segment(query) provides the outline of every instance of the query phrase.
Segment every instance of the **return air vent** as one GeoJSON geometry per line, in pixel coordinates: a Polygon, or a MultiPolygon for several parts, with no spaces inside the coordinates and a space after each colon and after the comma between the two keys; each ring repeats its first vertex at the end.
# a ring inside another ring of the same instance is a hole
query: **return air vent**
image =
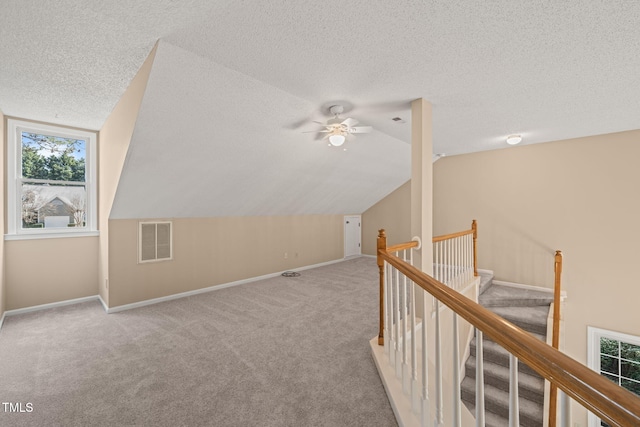
{"type": "Polygon", "coordinates": [[[139,244],[139,263],[170,260],[172,259],[172,223],[169,221],[161,222],[139,222],[139,236],[138,240],[139,244]]]}

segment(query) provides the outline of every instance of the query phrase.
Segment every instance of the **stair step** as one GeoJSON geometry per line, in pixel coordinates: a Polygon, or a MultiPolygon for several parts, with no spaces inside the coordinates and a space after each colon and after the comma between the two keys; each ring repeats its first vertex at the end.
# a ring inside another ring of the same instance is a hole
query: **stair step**
{"type": "Polygon", "coordinates": [[[479,302],[483,307],[508,306],[532,306],[549,305],[553,300],[553,293],[549,292],[532,290],[500,285],[493,283],[487,290],[480,295],[479,302]]]}
{"type": "MultiPolygon", "coordinates": [[[[488,412],[485,407],[485,427],[504,427],[508,425],[508,419],[506,420],[500,416],[497,415],[491,412],[488,412]]],[[[475,419],[475,399],[473,404],[469,402],[463,401],[465,406],[472,414],[475,419]]]]}
{"type": "MultiPolygon", "coordinates": [[[[518,378],[519,388],[519,394],[529,400],[536,402],[543,403],[544,399],[544,379],[538,375],[533,375],[526,372],[519,372],[518,378]]],[[[490,385],[505,391],[509,392],[509,371],[500,365],[485,361],[484,364],[484,381],[485,385],[490,385]]],[[[472,384],[475,384],[476,374],[476,357],[470,357],[465,364],[465,368],[466,376],[473,380],[472,384]]]]}
{"type": "Polygon", "coordinates": [[[547,333],[547,319],[549,312],[549,305],[539,305],[537,306],[519,306],[515,307],[511,306],[492,306],[488,307],[491,311],[523,329],[527,331],[545,336],[547,333]]]}
{"type": "Polygon", "coordinates": [[[479,271],[480,278],[479,291],[479,295],[483,294],[485,292],[492,286],[493,282],[493,277],[494,277],[493,273],[481,271],[480,273],[479,271]]]}
{"type": "MultiPolygon", "coordinates": [[[[505,420],[508,420],[509,414],[509,393],[490,385],[485,385],[485,408],[486,412],[491,413],[505,420]]],[[[542,406],[528,400],[522,396],[519,396],[519,403],[520,425],[526,427],[538,427],[542,425],[543,417],[543,410],[542,406]]],[[[475,385],[473,380],[469,378],[465,378],[461,385],[461,397],[465,404],[475,405],[475,385]]],[[[509,425],[505,421],[502,426],[509,425]]]]}
{"type": "MultiPolygon", "coordinates": [[[[544,342],[546,341],[549,306],[553,301],[553,294],[549,292],[496,284],[491,277],[483,278],[487,284],[481,291],[478,301],[483,306],[544,342]]],[[[509,409],[509,376],[510,354],[501,346],[485,335],[483,340],[485,407],[485,422],[487,427],[503,427],[508,425],[509,409]]],[[[538,427],[543,425],[544,392],[545,380],[522,361],[518,361],[518,382],[520,425],[527,427],[538,427]]],[[[466,406],[474,415],[476,371],[476,336],[470,342],[470,355],[465,364],[465,377],[461,384],[461,398],[466,406]]]]}
{"type": "MultiPolygon", "coordinates": [[[[483,341],[483,358],[485,362],[488,362],[503,366],[505,369],[509,369],[510,359],[510,353],[500,345],[489,339],[485,338],[483,341]]],[[[532,375],[539,375],[539,374],[520,360],[518,366],[518,371],[532,375]]],[[[476,337],[474,337],[470,344],[470,356],[476,357],[476,337]]]]}

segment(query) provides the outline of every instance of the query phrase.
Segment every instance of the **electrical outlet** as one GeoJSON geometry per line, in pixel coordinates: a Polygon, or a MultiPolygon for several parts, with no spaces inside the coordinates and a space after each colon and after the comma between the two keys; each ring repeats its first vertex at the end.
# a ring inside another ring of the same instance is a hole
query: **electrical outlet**
{"type": "Polygon", "coordinates": [[[288,254],[286,251],[284,254],[284,259],[287,259],[288,258],[288,254]]]}
{"type": "Polygon", "coordinates": [[[295,256],[294,254],[295,258],[297,258],[299,257],[299,253],[297,252],[295,252],[295,256]]]}
{"type": "Polygon", "coordinates": [[[109,280],[107,277],[105,280],[105,287],[108,291],[109,287],[109,280]]]}

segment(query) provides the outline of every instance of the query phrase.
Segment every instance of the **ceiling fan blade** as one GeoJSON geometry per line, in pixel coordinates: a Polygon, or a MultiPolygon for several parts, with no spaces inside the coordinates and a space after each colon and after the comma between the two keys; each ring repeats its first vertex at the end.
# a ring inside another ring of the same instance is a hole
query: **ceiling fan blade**
{"type": "Polygon", "coordinates": [[[346,126],[349,127],[349,128],[354,126],[359,123],[356,119],[350,118],[346,118],[341,124],[346,126]]]}
{"type": "Polygon", "coordinates": [[[358,127],[350,127],[349,129],[349,133],[353,134],[358,133],[369,133],[373,130],[372,126],[360,126],[358,127]]]}
{"type": "Polygon", "coordinates": [[[326,133],[331,132],[330,130],[326,129],[322,130],[318,130],[306,131],[301,132],[303,133],[326,133]]]}

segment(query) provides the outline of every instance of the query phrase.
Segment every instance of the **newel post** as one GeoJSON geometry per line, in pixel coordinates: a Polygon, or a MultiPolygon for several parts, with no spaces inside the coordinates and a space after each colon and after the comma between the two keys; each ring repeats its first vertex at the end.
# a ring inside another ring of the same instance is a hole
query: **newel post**
{"type": "MultiPolygon", "coordinates": [[[[559,350],[560,320],[561,286],[562,260],[562,252],[558,249],[555,254],[554,263],[554,271],[555,275],[554,288],[554,303],[552,331],[552,347],[559,350]]],[[[555,427],[557,423],[557,387],[555,384],[551,384],[549,398],[549,418],[548,427],[555,427]]]]}
{"type": "Polygon", "coordinates": [[[473,253],[474,273],[474,277],[478,277],[477,262],[477,223],[475,219],[473,221],[472,219],[473,240],[473,253]]]}
{"type": "Polygon", "coordinates": [[[555,275],[554,290],[554,302],[553,325],[552,345],[555,349],[559,349],[560,314],[561,286],[562,262],[562,252],[558,249],[555,254],[554,271],[555,275]]]}
{"type": "Polygon", "coordinates": [[[380,315],[379,324],[379,328],[378,345],[384,345],[384,259],[380,256],[380,251],[386,251],[387,245],[387,241],[386,234],[384,229],[380,229],[377,241],[377,262],[379,269],[379,290],[380,294],[379,299],[379,311],[380,315]]]}

